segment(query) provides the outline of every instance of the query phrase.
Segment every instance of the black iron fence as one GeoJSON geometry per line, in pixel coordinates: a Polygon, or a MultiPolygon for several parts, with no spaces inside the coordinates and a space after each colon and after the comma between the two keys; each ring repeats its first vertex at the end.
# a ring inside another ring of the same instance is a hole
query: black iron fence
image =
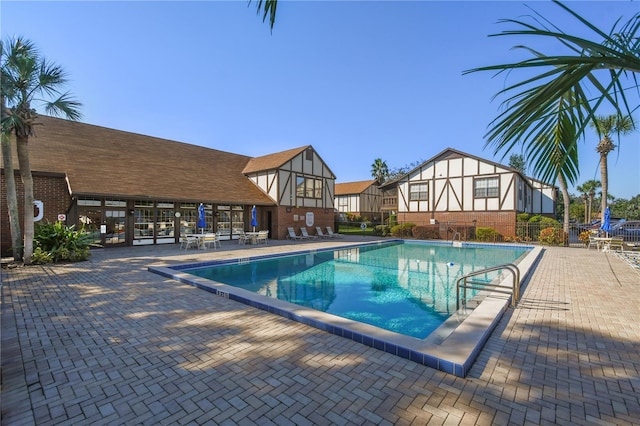
{"type": "MultiPolygon", "coordinates": [[[[401,224],[392,226],[371,221],[359,222],[342,222],[335,223],[339,233],[344,234],[378,236],[392,236],[406,238],[472,241],[500,243],[500,242],[578,247],[586,247],[591,232],[605,237],[605,233],[596,228],[592,229],[584,225],[571,223],[568,234],[564,234],[562,224],[558,224],[539,222],[518,222],[514,224],[506,224],[502,222],[479,222],[465,223],[461,222],[415,223],[411,226],[401,224]]],[[[622,237],[625,242],[634,245],[640,245],[640,233],[629,233],[622,235],[615,235],[622,237]]]]}

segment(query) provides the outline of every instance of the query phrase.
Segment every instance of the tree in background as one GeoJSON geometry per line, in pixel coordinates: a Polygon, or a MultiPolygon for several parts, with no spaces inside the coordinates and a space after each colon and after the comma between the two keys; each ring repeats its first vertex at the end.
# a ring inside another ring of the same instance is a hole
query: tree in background
{"type": "Polygon", "coordinates": [[[630,116],[610,115],[606,116],[596,116],[590,124],[596,131],[600,140],[595,150],[600,154],[600,164],[602,191],[601,207],[600,211],[604,212],[607,206],[608,196],[608,167],[607,160],[608,154],[614,150],[616,146],[611,139],[611,134],[615,133],[619,135],[625,135],[631,133],[634,129],[634,122],[630,116]]]}
{"type": "Polygon", "coordinates": [[[486,145],[494,147],[494,153],[502,152],[507,153],[520,146],[537,177],[544,181],[550,182],[562,175],[568,183],[575,183],[579,173],[577,152],[578,140],[584,137],[585,129],[599,107],[605,102],[613,106],[619,115],[630,115],[636,106],[630,106],[627,98],[631,90],[640,95],[636,75],[640,70],[640,13],[635,14],[625,24],[618,20],[608,34],[599,29],[563,4],[554,0],[556,4],[581,23],[592,35],[592,39],[578,37],[565,32],[535,11],[530,22],[515,20],[504,20],[500,22],[516,25],[517,29],[504,31],[492,36],[508,36],[531,37],[542,42],[548,39],[558,42],[560,47],[568,49],[568,54],[546,55],[536,49],[522,45],[514,46],[532,54],[532,58],[517,62],[472,69],[464,72],[494,71],[499,74],[519,70],[530,70],[539,72],[503,89],[495,95],[507,97],[502,103],[504,110],[490,124],[486,145]],[[572,123],[580,123],[575,130],[575,136],[561,157],[557,158],[556,139],[552,133],[558,129],[554,119],[559,112],[570,117],[572,123]],[[570,102],[565,102],[568,92],[574,99],[570,102]],[[562,109],[557,108],[564,102],[562,109]]]}
{"type": "Polygon", "coordinates": [[[371,166],[372,167],[371,174],[374,179],[379,183],[384,182],[388,178],[389,174],[389,170],[386,162],[379,158],[376,158],[371,166]]]}
{"type": "Polygon", "coordinates": [[[526,162],[524,156],[521,154],[512,154],[509,159],[509,166],[514,169],[518,170],[520,172],[524,175],[526,175],[526,162]]]}
{"type": "Polygon", "coordinates": [[[585,203],[585,223],[589,222],[593,219],[592,215],[592,211],[593,201],[598,189],[601,188],[601,182],[596,180],[589,180],[578,186],[576,188],[582,195],[583,199],[585,203]]]}
{"type": "Polygon", "coordinates": [[[1,122],[2,134],[6,136],[13,135],[15,137],[20,174],[24,189],[24,215],[23,260],[25,264],[30,264],[33,251],[34,223],[33,192],[33,179],[29,159],[29,138],[35,135],[35,126],[39,124],[35,104],[43,108],[46,113],[76,120],[80,118],[79,103],[71,98],[68,92],[62,92],[61,88],[67,83],[66,74],[61,67],[51,63],[41,56],[31,41],[20,37],[1,42],[1,79],[0,86],[2,99],[1,122]]]}

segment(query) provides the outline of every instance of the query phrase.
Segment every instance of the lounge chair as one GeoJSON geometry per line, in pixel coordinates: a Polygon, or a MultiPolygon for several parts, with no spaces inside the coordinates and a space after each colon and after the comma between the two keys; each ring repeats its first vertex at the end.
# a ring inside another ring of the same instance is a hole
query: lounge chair
{"type": "Polygon", "coordinates": [[[316,233],[317,237],[324,238],[332,238],[328,235],[324,234],[320,226],[316,226],[316,233]]]}
{"type": "Polygon", "coordinates": [[[301,227],[300,229],[302,238],[305,239],[314,239],[318,237],[314,235],[309,235],[307,230],[306,227],[301,227]]]}
{"type": "Polygon", "coordinates": [[[338,233],[334,233],[331,227],[330,226],[326,226],[327,233],[330,238],[341,238],[342,236],[342,235],[338,233]]]}
{"type": "Polygon", "coordinates": [[[296,235],[295,230],[292,228],[294,227],[289,227],[287,228],[288,232],[287,238],[289,239],[296,240],[304,239],[305,238],[299,235],[296,235]]]}

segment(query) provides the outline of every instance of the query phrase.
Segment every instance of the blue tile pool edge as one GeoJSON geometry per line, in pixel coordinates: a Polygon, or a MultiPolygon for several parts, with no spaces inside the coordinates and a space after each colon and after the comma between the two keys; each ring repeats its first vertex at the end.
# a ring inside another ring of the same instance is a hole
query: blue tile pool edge
{"type": "MultiPolygon", "coordinates": [[[[486,298],[469,314],[465,314],[462,321],[451,334],[440,343],[433,343],[431,338],[419,339],[402,335],[370,325],[350,320],[251,292],[242,289],[192,275],[182,271],[195,267],[244,262],[267,258],[313,253],[328,250],[336,250],[354,247],[351,245],[321,249],[316,249],[231,259],[166,266],[148,266],[149,271],[235,301],[354,341],[368,346],[459,377],[465,377],[488,339],[510,304],[511,297],[486,298]],[[472,331],[465,331],[463,336],[456,332],[466,327],[472,331]]],[[[531,252],[517,264],[521,271],[521,284],[527,282],[535,264],[542,253],[542,248],[525,246],[531,252]]],[[[391,241],[373,242],[364,245],[387,243],[391,241]]],[[[446,321],[456,321],[455,314],[446,321]]],[[[513,247],[523,248],[522,244],[513,247]]],[[[463,243],[470,246],[474,243],[463,243]]]]}

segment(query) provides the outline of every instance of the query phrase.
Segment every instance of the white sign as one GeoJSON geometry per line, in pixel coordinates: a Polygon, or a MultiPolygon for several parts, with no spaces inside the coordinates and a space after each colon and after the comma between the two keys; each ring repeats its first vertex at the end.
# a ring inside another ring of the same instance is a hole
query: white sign
{"type": "Polygon", "coordinates": [[[58,214],[57,219],[62,222],[66,221],[66,214],[58,214]]]}
{"type": "Polygon", "coordinates": [[[107,230],[107,226],[106,225],[102,225],[101,224],[100,229],[101,234],[106,234],[107,230]]]}
{"type": "Polygon", "coordinates": [[[312,212],[307,212],[306,215],[306,225],[310,227],[314,225],[314,213],[312,212]]]}
{"type": "Polygon", "coordinates": [[[33,202],[34,206],[38,209],[38,214],[33,218],[34,222],[40,221],[43,217],[44,213],[43,202],[39,200],[34,200],[33,202]]]}
{"type": "Polygon", "coordinates": [[[368,225],[364,222],[361,223],[361,228],[363,231],[366,230],[367,226],[368,225]]]}

